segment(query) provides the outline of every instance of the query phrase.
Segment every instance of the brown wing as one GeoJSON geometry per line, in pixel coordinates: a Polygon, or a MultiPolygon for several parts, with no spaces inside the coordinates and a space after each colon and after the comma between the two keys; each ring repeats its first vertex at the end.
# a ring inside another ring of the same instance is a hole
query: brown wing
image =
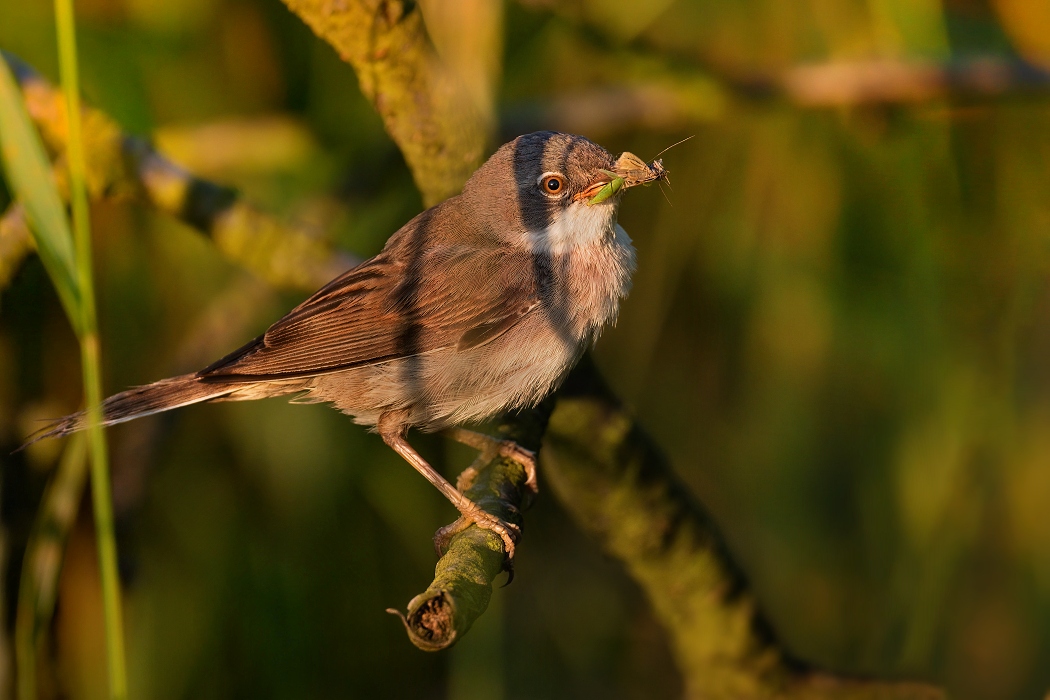
{"type": "Polygon", "coordinates": [[[529,255],[502,249],[475,249],[462,246],[447,246],[428,251],[425,260],[406,263],[403,257],[384,252],[331,282],[267,330],[264,335],[198,373],[199,379],[217,381],[251,381],[309,376],[384,362],[446,347],[462,350],[486,343],[506,332],[540,304],[529,255]]]}

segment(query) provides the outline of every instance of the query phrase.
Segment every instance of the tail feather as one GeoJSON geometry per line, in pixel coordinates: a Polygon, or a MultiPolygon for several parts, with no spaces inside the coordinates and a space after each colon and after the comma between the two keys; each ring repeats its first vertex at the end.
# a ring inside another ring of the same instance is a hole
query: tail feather
{"type": "MultiPolygon", "coordinates": [[[[239,387],[219,384],[210,384],[199,381],[194,374],[186,374],[130,389],[107,398],[102,404],[102,424],[108,426],[195,403],[224,398],[235,392],[239,387]]],[[[87,427],[87,411],[80,411],[57,420],[34,434],[19,450],[45,438],[66,436],[87,427]]]]}

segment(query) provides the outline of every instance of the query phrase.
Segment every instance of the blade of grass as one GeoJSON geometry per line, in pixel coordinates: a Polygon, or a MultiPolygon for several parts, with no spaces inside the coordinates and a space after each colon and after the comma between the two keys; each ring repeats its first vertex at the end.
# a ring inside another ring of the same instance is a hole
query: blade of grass
{"type": "Polygon", "coordinates": [[[91,239],[83,147],[73,0],[55,0],[60,72],[68,119],[68,161],[70,173],[70,197],[72,208],[81,317],[80,328],[81,357],[87,412],[93,507],[100,568],[110,698],[114,700],[125,700],[127,689],[120,583],[118,571],[106,440],[102,430],[100,405],[102,400],[99,342],[93,281],[91,239]]]}
{"type": "Polygon", "coordinates": [[[56,289],[63,306],[75,329],[79,331],[81,319],[73,242],[65,210],[52,177],[50,162],[40,139],[26,111],[19,89],[6,61],[0,55],[0,152],[7,181],[16,199],[21,202],[38,248],[41,259],[56,289]]]}
{"type": "Polygon", "coordinates": [[[64,449],[58,468],[47,486],[28,541],[22,567],[15,627],[15,652],[17,672],[17,697],[21,700],[38,700],[37,682],[38,655],[44,640],[44,632],[48,627],[54,611],[59,577],[69,532],[76,518],[87,476],[87,447],[84,433],[78,433],[71,438],[64,449]]]}

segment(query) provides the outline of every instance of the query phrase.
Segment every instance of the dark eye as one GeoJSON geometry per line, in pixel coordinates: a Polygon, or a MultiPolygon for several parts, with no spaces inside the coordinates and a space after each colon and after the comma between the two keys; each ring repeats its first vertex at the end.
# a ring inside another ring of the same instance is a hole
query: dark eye
{"type": "Polygon", "coordinates": [[[544,193],[550,196],[556,196],[560,195],[564,192],[566,184],[564,177],[557,174],[546,174],[541,178],[540,183],[541,188],[544,193]]]}

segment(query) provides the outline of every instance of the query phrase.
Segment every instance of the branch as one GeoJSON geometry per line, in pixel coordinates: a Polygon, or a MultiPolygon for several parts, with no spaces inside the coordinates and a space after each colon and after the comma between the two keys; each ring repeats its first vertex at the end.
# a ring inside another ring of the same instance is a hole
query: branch
{"type": "MultiPolygon", "coordinates": [[[[986,56],[942,62],[887,60],[821,63],[793,66],[779,73],[755,73],[729,68],[648,80],[643,84],[624,84],[584,89],[562,96],[552,96],[541,101],[513,103],[503,110],[500,129],[506,137],[540,126],[598,137],[628,131],[680,131],[699,123],[707,123],[726,119],[734,106],[782,102],[803,109],[925,104],[941,100],[980,102],[1021,98],[1050,98],[1050,68],[1012,58],[986,56]]],[[[626,60],[619,51],[616,60],[626,60]]]]}
{"type": "Polygon", "coordinates": [[[571,133],[585,134],[593,140],[612,134],[634,131],[675,132],[697,124],[714,122],[725,118],[734,96],[718,81],[705,78],[695,78],[687,81],[662,79],[641,85],[615,85],[584,89],[567,95],[546,98],[541,101],[519,102],[507,106],[501,114],[501,133],[506,139],[534,129],[538,125],[571,133]]]}
{"type": "Polygon", "coordinates": [[[319,36],[333,46],[343,60],[351,64],[357,74],[362,93],[370,100],[382,118],[387,131],[403,153],[426,205],[430,206],[460,192],[463,185],[483,160],[488,129],[469,92],[438,59],[427,35],[418,4],[401,0],[283,0],[319,36]]]}
{"type": "Polygon", "coordinates": [[[790,68],[776,81],[776,85],[791,102],[803,107],[823,108],[869,104],[912,104],[944,99],[967,100],[991,100],[1007,97],[1039,96],[1050,97],[1050,69],[1018,59],[988,56],[949,60],[943,63],[918,61],[882,60],[804,65],[790,68]]]}
{"type": "MultiPolygon", "coordinates": [[[[88,190],[93,199],[108,196],[140,196],[160,211],[174,216],[212,238],[222,254],[276,286],[314,290],[354,264],[353,257],[334,253],[329,242],[315,229],[299,223],[282,221],[247,202],[233,189],[196,177],[156,152],[147,141],[123,134],[115,122],[100,110],[85,107],[82,112],[88,190]]],[[[67,133],[63,96],[59,90],[14,56],[3,53],[19,83],[30,115],[56,161],[56,173],[63,191],[66,168],[62,166],[66,153],[67,133]]]]}
{"type": "Polygon", "coordinates": [[[932,699],[945,697],[939,689],[922,684],[841,678],[809,670],[789,657],[777,642],[742,574],[732,561],[722,539],[709,516],[676,479],[662,454],[600,378],[592,362],[585,358],[562,389],[544,441],[544,474],[547,482],[580,527],[609,554],[619,560],[646,595],[656,615],[668,633],[677,664],[685,680],[687,698],[835,698],[932,699]]]}
{"type": "MultiPolygon", "coordinates": [[[[504,569],[505,554],[501,538],[495,533],[472,525],[451,538],[447,551],[436,564],[434,580],[426,590],[412,599],[405,614],[393,609],[387,611],[401,617],[412,643],[424,651],[436,651],[452,646],[488,607],[494,581],[504,569]]],[[[478,471],[473,484],[463,493],[488,512],[521,527],[523,523],[520,513],[527,505],[526,473],[522,465],[510,459],[498,457],[486,463],[471,466],[478,471]]],[[[505,416],[498,432],[501,437],[511,439],[527,449],[538,451],[554,402],[550,397],[537,408],[505,416]]]]}

